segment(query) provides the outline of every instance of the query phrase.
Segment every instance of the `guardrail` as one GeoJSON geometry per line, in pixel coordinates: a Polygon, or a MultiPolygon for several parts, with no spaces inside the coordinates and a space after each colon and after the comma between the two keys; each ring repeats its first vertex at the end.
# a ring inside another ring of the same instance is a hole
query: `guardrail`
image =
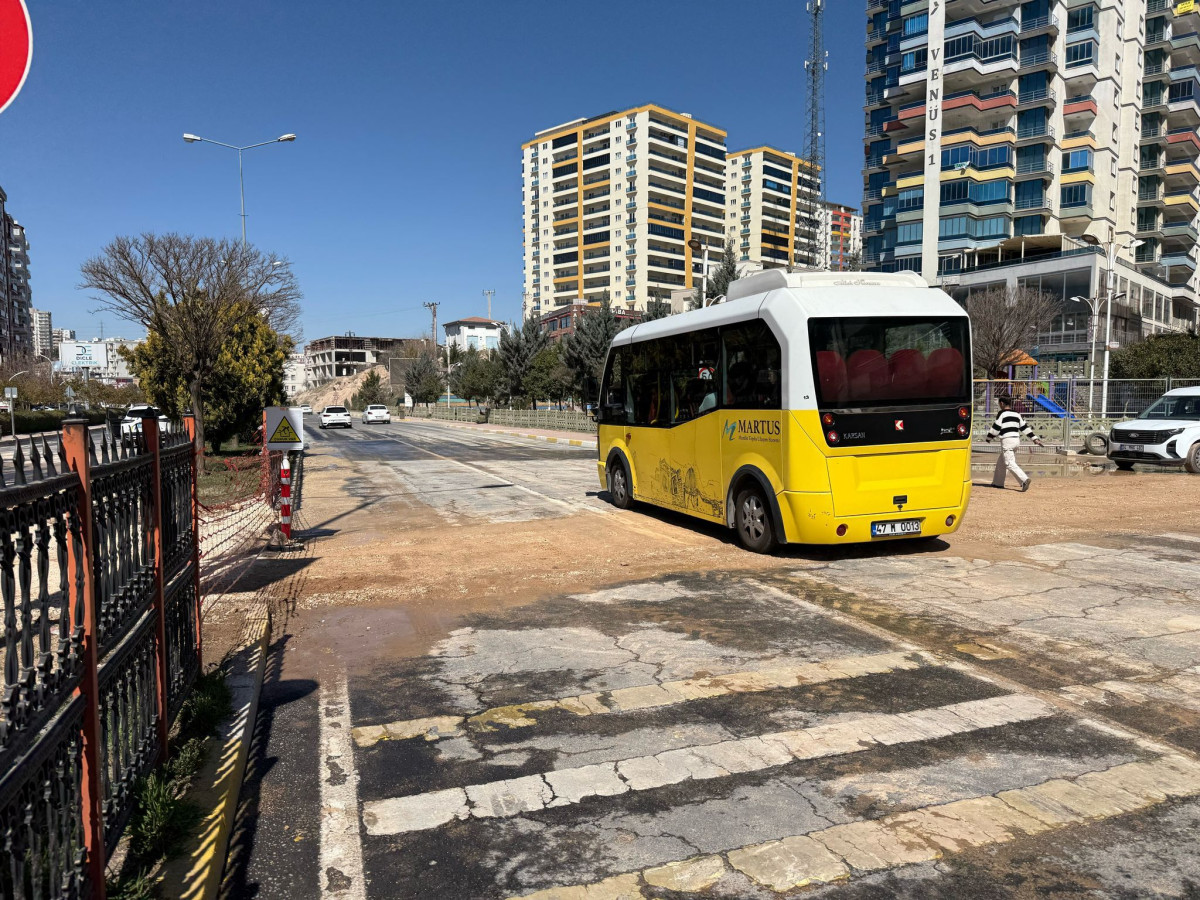
{"type": "Polygon", "coordinates": [[[201,667],[197,538],[196,465],[190,420],[186,430],[161,429],[156,418],[145,418],[141,432],[119,438],[101,433],[98,449],[85,420],[66,420],[57,450],[46,440],[23,439],[12,454],[11,485],[0,488],[0,594],[4,608],[3,666],[4,688],[0,709],[0,831],[4,832],[8,863],[0,874],[0,896],[7,898],[104,897],[104,865],[131,814],[135,782],[166,760],[168,728],[201,667]]]}
{"type": "MultiPolygon", "coordinates": [[[[490,407],[487,412],[488,424],[525,428],[533,428],[595,434],[596,428],[594,420],[581,411],[541,409],[537,410],[516,410],[490,407]]],[[[480,419],[480,407],[419,407],[415,406],[405,412],[408,417],[477,423],[480,419]]]]}

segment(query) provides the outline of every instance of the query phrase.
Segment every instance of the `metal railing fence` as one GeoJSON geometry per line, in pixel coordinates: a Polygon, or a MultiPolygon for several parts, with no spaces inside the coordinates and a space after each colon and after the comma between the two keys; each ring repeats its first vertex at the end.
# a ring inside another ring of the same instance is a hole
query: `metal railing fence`
{"type": "MultiPolygon", "coordinates": [[[[534,428],[595,434],[596,428],[594,420],[581,411],[544,409],[534,410],[516,410],[500,408],[490,408],[487,415],[489,424],[523,428],[534,428]]],[[[421,407],[415,406],[404,413],[411,417],[476,423],[479,419],[479,407],[421,407]]]]}
{"type": "Polygon", "coordinates": [[[1088,436],[1097,432],[1107,435],[1113,424],[1137,417],[1167,391],[1179,387],[1200,385],[1200,379],[1169,378],[1149,379],[1108,379],[1106,405],[1104,380],[1071,376],[1036,379],[975,381],[973,437],[981,441],[999,410],[997,399],[1003,396],[1012,397],[1014,407],[1048,443],[1070,449],[1082,446],[1088,436]]]}
{"type": "Polygon", "coordinates": [[[84,420],[66,421],[55,452],[47,440],[22,439],[14,451],[10,485],[0,470],[0,594],[4,607],[2,658],[4,685],[0,708],[0,831],[5,837],[8,864],[0,868],[0,898],[104,897],[104,867],[131,813],[135,782],[167,758],[167,729],[200,669],[195,463],[190,422],[186,431],[146,418],[138,435],[100,435],[98,447],[84,420]]]}

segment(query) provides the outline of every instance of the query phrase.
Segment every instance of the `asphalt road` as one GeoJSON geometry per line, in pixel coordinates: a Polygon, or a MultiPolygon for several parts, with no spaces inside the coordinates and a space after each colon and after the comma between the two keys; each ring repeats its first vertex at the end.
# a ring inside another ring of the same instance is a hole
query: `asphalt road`
{"type": "MultiPolygon", "coordinates": [[[[551,551],[514,537],[510,552],[524,558],[528,601],[439,596],[432,615],[399,603],[298,599],[278,622],[243,805],[243,826],[226,879],[229,897],[446,898],[758,898],[805,893],[851,897],[1200,897],[1200,762],[1200,538],[1186,521],[1151,537],[1099,534],[1092,540],[1037,543],[1004,560],[908,551],[902,544],[860,553],[782,555],[745,571],[724,567],[624,578],[617,562],[604,583],[547,591],[537,585],[561,559],[594,551],[627,527],[703,543],[719,537],[674,518],[612,510],[597,489],[593,452],[433,424],[407,422],[326,433],[309,428],[306,570],[312,578],[372,537],[363,516],[388,516],[388,541],[400,546],[444,542],[446,567],[471,567],[475,553],[455,535],[545,533],[551,551]]],[[[366,568],[388,564],[374,548],[356,559],[366,568]]],[[[400,566],[395,581],[420,574],[400,566]]]]}

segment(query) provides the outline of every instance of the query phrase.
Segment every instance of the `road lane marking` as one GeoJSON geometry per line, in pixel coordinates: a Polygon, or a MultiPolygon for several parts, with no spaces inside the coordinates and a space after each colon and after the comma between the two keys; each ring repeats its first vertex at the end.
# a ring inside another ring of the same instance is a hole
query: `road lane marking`
{"type": "Polygon", "coordinates": [[[761,771],[798,761],[850,754],[885,746],[917,742],[1052,716],[1059,711],[1048,703],[1025,695],[1011,694],[896,714],[870,714],[819,726],[668,750],[656,754],[585,766],[554,770],[538,774],[368,802],[363,804],[363,819],[369,835],[390,835],[430,829],[455,819],[505,817],[580,803],[587,798],[653,789],[690,780],[720,779],[735,774],[761,771]]]}
{"type": "Polygon", "coordinates": [[[362,842],[359,824],[358,780],[350,731],[350,703],[346,673],[337,674],[330,691],[322,685],[320,703],[320,838],[318,879],[321,897],[342,900],[366,900],[363,870],[362,842]]]}
{"type": "Polygon", "coordinates": [[[461,736],[464,732],[483,733],[536,726],[538,713],[562,711],[579,716],[600,715],[666,707],[702,699],[818,684],[833,681],[944,665],[944,661],[931,653],[903,651],[841,658],[812,663],[779,664],[759,670],[704,676],[490,708],[470,716],[432,716],[353,728],[353,738],[360,747],[369,747],[381,741],[421,738],[428,741],[461,736]]]}
{"type": "Polygon", "coordinates": [[[594,897],[646,898],[643,885],[665,888],[684,894],[706,890],[723,878],[739,873],[758,885],[780,894],[808,885],[824,884],[916,863],[930,861],[974,847],[993,846],[1071,826],[1104,820],[1151,807],[1167,800],[1200,796],[1200,763],[1174,753],[1146,761],[1127,763],[1069,778],[1057,778],[1026,787],[917,809],[672,862],[615,876],[590,884],[550,888],[518,896],[520,900],[578,900],[594,897]]]}

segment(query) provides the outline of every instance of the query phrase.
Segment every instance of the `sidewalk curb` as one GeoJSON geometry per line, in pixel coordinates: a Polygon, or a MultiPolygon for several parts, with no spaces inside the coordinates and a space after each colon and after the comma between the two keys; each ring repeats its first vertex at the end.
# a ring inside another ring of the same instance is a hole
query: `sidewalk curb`
{"type": "Polygon", "coordinates": [[[232,696],[233,714],[220,728],[212,743],[208,760],[195,781],[196,786],[187,797],[205,812],[200,824],[183,854],[164,864],[158,882],[162,895],[183,900],[214,900],[218,895],[255,727],[271,633],[272,619],[269,603],[263,602],[260,609],[250,614],[241,636],[240,647],[231,654],[227,678],[232,696]]]}
{"type": "MultiPolygon", "coordinates": [[[[486,433],[520,437],[527,439],[539,440],[551,443],[559,443],[587,449],[596,449],[598,442],[594,439],[581,439],[557,437],[510,430],[501,430],[495,427],[485,427],[474,429],[486,433]]],[[[413,417],[406,417],[405,421],[410,421],[454,427],[471,428],[471,423],[413,417]]]]}

